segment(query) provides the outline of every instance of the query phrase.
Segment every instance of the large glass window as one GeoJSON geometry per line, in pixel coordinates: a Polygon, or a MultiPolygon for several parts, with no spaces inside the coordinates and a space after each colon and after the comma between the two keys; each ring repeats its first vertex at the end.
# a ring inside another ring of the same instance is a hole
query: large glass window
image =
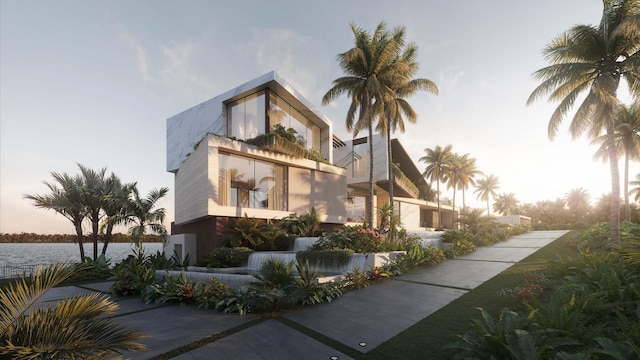
{"type": "Polygon", "coordinates": [[[360,177],[368,175],[369,153],[369,147],[367,142],[367,138],[361,138],[359,139],[354,139],[352,151],[353,157],[352,169],[353,177],[360,177]]]}
{"type": "Polygon", "coordinates": [[[220,154],[219,163],[220,167],[218,187],[219,195],[219,204],[223,206],[243,207],[286,211],[286,172],[284,166],[270,163],[245,157],[227,154],[220,154]]]}
{"type": "Polygon", "coordinates": [[[366,212],[366,197],[353,194],[349,194],[347,198],[346,211],[347,209],[347,222],[365,222],[366,212]]]}
{"type": "Polygon", "coordinates": [[[277,123],[286,128],[291,128],[296,131],[299,143],[310,149],[320,150],[320,128],[307,119],[304,115],[291,106],[281,98],[273,93],[269,93],[269,108],[268,112],[269,116],[270,128],[271,130],[277,123]]]}
{"type": "Polygon", "coordinates": [[[234,102],[228,105],[228,122],[229,126],[228,131],[229,136],[244,140],[256,137],[258,135],[265,133],[265,108],[266,104],[265,97],[265,92],[261,91],[234,102]]]}

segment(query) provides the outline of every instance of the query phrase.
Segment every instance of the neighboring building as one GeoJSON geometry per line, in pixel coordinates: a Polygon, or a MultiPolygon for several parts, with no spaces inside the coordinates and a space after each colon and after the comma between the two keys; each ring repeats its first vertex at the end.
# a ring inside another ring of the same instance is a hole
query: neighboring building
{"type": "MultiPolygon", "coordinates": [[[[438,210],[437,203],[424,200],[420,198],[420,188],[428,186],[426,181],[403,147],[397,139],[391,139],[394,170],[394,212],[399,215],[403,227],[409,230],[436,228],[438,224],[438,210]]],[[[334,162],[346,168],[348,188],[347,205],[347,222],[361,222],[366,219],[369,179],[369,155],[368,136],[342,142],[334,142],[334,162]]],[[[389,162],[385,137],[376,133],[373,137],[374,147],[374,197],[373,202],[376,209],[389,202],[388,185],[388,166],[389,162]]],[[[455,226],[452,222],[458,217],[452,206],[441,204],[442,228],[451,228],[455,226]]]]}
{"type": "Polygon", "coordinates": [[[222,246],[230,219],[246,216],[262,219],[278,219],[293,213],[303,213],[315,208],[322,222],[328,224],[342,224],[346,223],[347,177],[345,168],[332,165],[334,136],[331,121],[317,110],[289,84],[273,71],[172,117],[167,120],[167,171],[175,173],[175,221],[172,225],[170,240],[178,251],[189,252],[192,258],[200,258],[215,248],[222,246]],[[308,160],[270,136],[262,146],[250,145],[242,141],[273,132],[277,124],[296,130],[298,142],[308,154],[319,155],[326,161],[308,160]]]}
{"type": "Polygon", "coordinates": [[[496,220],[497,221],[501,223],[513,225],[519,225],[521,224],[526,225],[530,225],[531,223],[531,218],[527,216],[521,215],[511,215],[507,216],[495,216],[496,220]]]}

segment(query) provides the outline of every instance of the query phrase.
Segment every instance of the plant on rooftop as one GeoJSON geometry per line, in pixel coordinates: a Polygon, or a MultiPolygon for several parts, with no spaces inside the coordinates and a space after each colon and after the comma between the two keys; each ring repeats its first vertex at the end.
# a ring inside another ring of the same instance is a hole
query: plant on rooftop
{"type": "Polygon", "coordinates": [[[0,357],[4,359],[29,359],[86,358],[97,359],[110,358],[119,355],[121,351],[137,351],[147,349],[138,341],[145,336],[137,331],[127,330],[125,326],[114,322],[112,316],[119,307],[106,296],[97,293],[68,298],[52,303],[36,305],[39,299],[49,290],[58,285],[71,276],[75,267],[64,264],[59,264],[46,268],[39,267],[27,278],[23,278],[0,289],[0,357]]]}

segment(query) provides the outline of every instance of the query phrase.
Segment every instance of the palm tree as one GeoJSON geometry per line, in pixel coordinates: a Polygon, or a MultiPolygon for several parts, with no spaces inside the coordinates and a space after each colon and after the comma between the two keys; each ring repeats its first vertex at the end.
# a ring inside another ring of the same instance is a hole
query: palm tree
{"type": "Polygon", "coordinates": [[[611,230],[612,241],[619,243],[620,239],[619,228],[619,174],[614,135],[614,115],[618,103],[617,90],[621,78],[625,79],[634,98],[640,96],[640,86],[638,66],[640,59],[640,0],[622,0],[616,1],[604,0],[604,8],[602,20],[598,27],[590,25],[577,25],[554,39],[544,51],[545,57],[553,64],[535,72],[534,76],[543,81],[528,98],[527,105],[549,93],[549,101],[561,101],[549,120],[548,131],[550,139],[554,138],[563,119],[572,108],[578,95],[588,90],[587,95],[575,113],[569,129],[572,136],[577,137],[587,131],[592,139],[600,135],[604,128],[607,135],[607,145],[611,175],[612,193],[610,208],[611,230]]]}
{"type": "Polygon", "coordinates": [[[54,182],[43,182],[49,189],[51,193],[45,195],[31,194],[24,195],[25,198],[33,201],[36,207],[53,210],[71,221],[74,227],[79,248],[81,261],[85,262],[85,257],[83,243],[83,233],[82,224],[86,216],[85,207],[83,201],[83,195],[84,181],[81,176],[72,176],[66,173],[51,172],[54,182]]]}
{"type": "Polygon", "coordinates": [[[101,254],[105,255],[109,243],[110,243],[114,226],[114,222],[112,220],[117,219],[117,217],[125,214],[127,202],[131,193],[132,184],[122,184],[121,180],[113,173],[104,181],[104,195],[102,207],[105,217],[105,219],[101,226],[101,232],[104,231],[103,247],[101,254]]]}
{"type": "Polygon", "coordinates": [[[635,180],[631,181],[630,182],[631,185],[636,186],[630,190],[630,194],[633,195],[636,202],[640,202],[640,173],[635,175],[636,176],[635,180]]]}
{"type": "MultiPolygon", "coordinates": [[[[445,175],[447,176],[447,189],[453,188],[453,193],[452,206],[455,212],[456,189],[462,189],[462,183],[463,169],[464,163],[467,159],[468,154],[461,155],[455,152],[449,161],[448,166],[447,165],[448,170],[445,175]]],[[[455,216],[452,219],[452,229],[455,225],[456,221],[455,216]]]]}
{"type": "Polygon", "coordinates": [[[348,131],[354,131],[354,136],[364,128],[368,128],[369,156],[369,187],[367,211],[367,224],[368,228],[373,228],[373,174],[373,123],[374,111],[373,106],[374,100],[381,104],[394,96],[394,92],[389,85],[396,84],[402,77],[401,72],[403,66],[393,61],[398,55],[404,44],[404,27],[397,27],[391,33],[387,31],[385,23],[381,22],[372,35],[365,30],[352,24],[350,25],[355,39],[355,46],[347,51],[338,55],[339,64],[346,76],[333,80],[333,87],[322,97],[322,104],[327,105],[345,92],[352,100],[346,116],[346,127],[348,131]],[[356,111],[359,112],[357,122],[354,121],[356,111]]]}
{"type": "Polygon", "coordinates": [[[427,163],[427,166],[423,174],[423,176],[427,177],[431,182],[436,181],[436,190],[438,213],[438,228],[442,227],[441,219],[440,196],[440,182],[445,179],[445,175],[448,166],[453,156],[452,149],[452,145],[448,145],[444,148],[438,145],[434,149],[426,148],[425,151],[426,155],[420,158],[419,161],[427,163]]]}
{"type": "Polygon", "coordinates": [[[478,170],[476,166],[476,159],[469,156],[471,155],[467,153],[459,158],[460,163],[459,178],[459,186],[462,191],[463,209],[466,207],[465,196],[465,192],[468,187],[476,185],[475,181],[475,177],[478,176],[483,175],[482,171],[478,170]]]}
{"type": "Polygon", "coordinates": [[[416,91],[421,90],[427,91],[433,94],[438,94],[438,89],[436,85],[433,81],[422,78],[407,80],[414,76],[418,69],[418,65],[415,60],[417,53],[417,46],[414,44],[408,44],[403,50],[402,54],[393,62],[402,63],[408,68],[398,82],[390,85],[391,89],[393,90],[394,96],[381,103],[377,102],[373,105],[378,119],[377,130],[386,136],[388,167],[389,185],[388,189],[389,195],[390,213],[393,214],[393,192],[394,178],[392,158],[391,133],[399,129],[401,133],[405,132],[404,116],[411,123],[416,123],[417,119],[417,115],[409,103],[407,102],[406,97],[413,95],[416,91]]]}
{"type": "Polygon", "coordinates": [[[94,262],[98,256],[98,248],[99,226],[103,215],[102,210],[104,204],[105,194],[104,182],[105,184],[106,167],[96,171],[80,164],[77,164],[80,170],[84,181],[84,185],[82,189],[82,193],[83,203],[87,216],[91,223],[92,227],[93,257],[94,262]]]}
{"type": "Polygon", "coordinates": [[[587,190],[580,187],[579,188],[575,188],[566,193],[565,198],[566,204],[569,208],[572,213],[574,218],[574,222],[579,220],[579,214],[582,213],[583,218],[586,214],[586,210],[589,206],[589,200],[590,196],[587,190]]]}
{"type": "Polygon", "coordinates": [[[516,198],[514,193],[501,193],[496,199],[493,205],[493,211],[500,213],[505,216],[513,215],[518,212],[518,201],[516,198]]]}
{"type": "Polygon", "coordinates": [[[476,183],[476,189],[474,192],[479,200],[487,202],[487,215],[490,215],[489,201],[491,197],[495,197],[497,195],[496,190],[499,189],[498,178],[493,175],[488,175],[481,179],[476,183]]]}
{"type": "Polygon", "coordinates": [[[40,267],[28,278],[23,278],[5,287],[0,287],[0,350],[0,358],[23,359],[89,359],[114,358],[123,350],[133,351],[146,350],[145,346],[137,342],[144,337],[141,333],[129,330],[123,325],[113,322],[112,318],[118,307],[108,296],[96,293],[63,299],[54,304],[38,304],[38,300],[48,291],[70,277],[73,272],[73,266],[58,264],[45,269],[40,267]]]}
{"type": "Polygon", "coordinates": [[[139,192],[135,183],[131,185],[131,195],[126,207],[126,213],[122,215],[116,215],[113,220],[114,224],[121,223],[125,225],[130,226],[129,233],[136,246],[138,254],[142,254],[143,251],[141,242],[142,238],[146,233],[148,228],[154,233],[161,235],[166,235],[167,231],[163,224],[166,212],[166,208],[159,208],[154,210],[158,201],[167,194],[169,188],[163,187],[159,189],[154,189],[149,192],[146,198],[141,198],[139,192]]]}
{"type": "MultiPolygon", "coordinates": [[[[630,212],[629,191],[628,187],[629,181],[629,164],[630,160],[636,160],[640,159],[640,103],[636,102],[632,106],[628,107],[624,104],[620,104],[615,118],[614,139],[615,138],[616,149],[618,156],[624,156],[624,180],[625,220],[630,221],[630,212]]],[[[602,135],[593,140],[592,143],[601,144],[594,156],[595,159],[600,158],[605,162],[608,160],[607,135],[602,135]]]]}

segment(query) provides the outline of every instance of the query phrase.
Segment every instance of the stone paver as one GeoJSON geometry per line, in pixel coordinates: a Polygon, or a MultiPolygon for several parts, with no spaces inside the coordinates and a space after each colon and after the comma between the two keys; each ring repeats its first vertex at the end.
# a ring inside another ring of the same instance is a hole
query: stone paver
{"type": "Polygon", "coordinates": [[[354,349],[366,353],[464,294],[465,290],[411,283],[390,279],[369,287],[348,293],[333,302],[305,308],[285,315],[286,318],[340,342],[354,349]]]}
{"type": "Polygon", "coordinates": [[[296,360],[300,359],[311,360],[326,360],[335,359],[346,360],[352,358],[297,331],[275,320],[268,320],[261,323],[199,348],[174,358],[178,360],[206,360],[210,359],[225,360],[234,360],[238,359],[253,360],[275,359],[282,360],[296,360]]]}
{"type": "Polygon", "coordinates": [[[131,314],[114,319],[129,326],[129,328],[141,331],[149,337],[139,342],[147,345],[149,351],[133,353],[125,353],[125,356],[135,359],[147,359],[188,344],[214,334],[231,329],[256,318],[252,316],[240,316],[236,314],[225,314],[209,310],[204,310],[193,307],[174,305],[131,314]]]}
{"type": "Polygon", "coordinates": [[[399,281],[410,281],[419,283],[436,285],[455,288],[472,289],[478,286],[494,276],[509,268],[513,264],[505,262],[485,261],[473,261],[465,260],[451,259],[442,263],[427,267],[415,270],[398,278],[399,281]]]}

